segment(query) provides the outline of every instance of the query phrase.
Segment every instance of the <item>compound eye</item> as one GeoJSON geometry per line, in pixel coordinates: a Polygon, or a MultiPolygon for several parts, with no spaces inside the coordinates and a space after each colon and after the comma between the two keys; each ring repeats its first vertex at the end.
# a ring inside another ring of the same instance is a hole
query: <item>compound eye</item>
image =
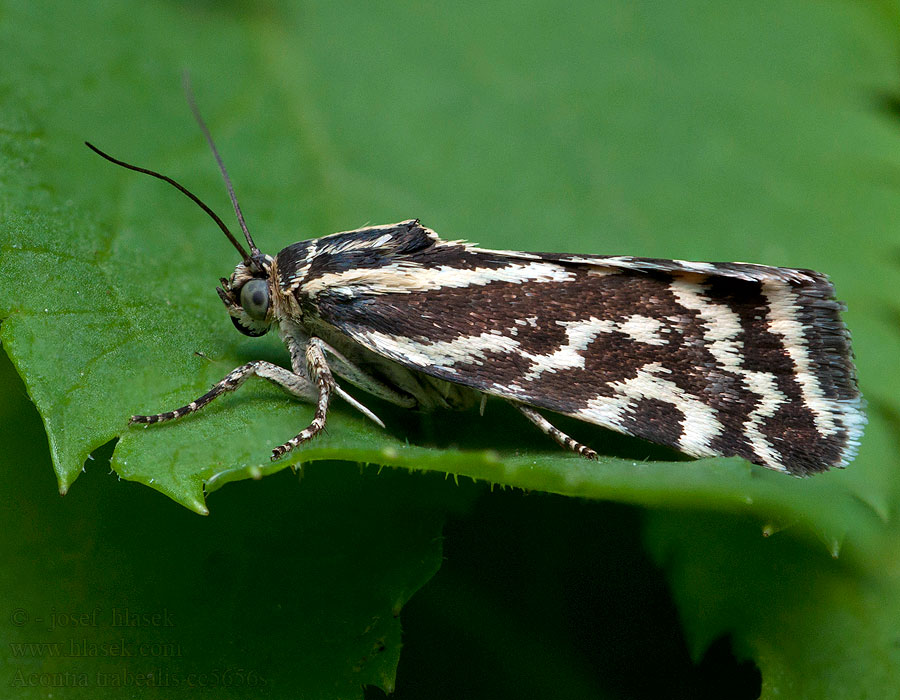
{"type": "Polygon", "coordinates": [[[270,298],[268,282],[262,279],[251,279],[241,288],[240,297],[241,306],[250,318],[258,321],[262,321],[266,318],[270,303],[270,298]]]}

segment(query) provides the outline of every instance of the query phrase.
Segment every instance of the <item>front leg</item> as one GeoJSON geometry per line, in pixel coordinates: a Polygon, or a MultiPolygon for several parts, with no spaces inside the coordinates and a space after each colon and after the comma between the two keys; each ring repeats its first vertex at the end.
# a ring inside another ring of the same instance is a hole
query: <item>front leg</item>
{"type": "Polygon", "coordinates": [[[206,394],[186,405],[172,411],[151,415],[135,415],[130,418],[129,424],[153,424],[173,420],[199,410],[224,393],[236,390],[249,377],[255,375],[268,380],[294,395],[309,402],[315,402],[319,394],[315,384],[305,377],[296,374],[281,367],[265,361],[253,361],[231,371],[226,377],[211,388],[206,394]]]}
{"type": "Polygon", "coordinates": [[[306,366],[295,364],[295,372],[265,361],[250,362],[235,369],[202,396],[188,404],[172,411],[151,415],[134,415],[129,419],[130,424],[153,424],[177,419],[200,410],[220,395],[238,389],[248,377],[255,375],[276,384],[289,393],[307,402],[316,404],[316,413],[310,425],[289,441],[273,450],[272,459],[276,459],[303,442],[307,441],[323,430],[332,393],[336,393],[374,422],[383,428],[384,424],[368,409],[336,385],[323,349],[324,344],[319,338],[309,338],[305,346],[292,342],[291,355],[302,352],[306,366]]]}
{"type": "Polygon", "coordinates": [[[307,401],[316,403],[316,413],[311,424],[288,442],[274,449],[272,453],[273,460],[319,433],[324,427],[330,398],[335,385],[323,353],[316,343],[311,342],[307,345],[308,371],[314,380],[265,361],[254,361],[236,368],[204,395],[187,405],[169,412],[151,415],[134,415],[129,419],[129,424],[153,424],[177,419],[199,410],[224,393],[236,390],[249,377],[255,375],[275,383],[290,393],[307,401]]]}
{"type": "Polygon", "coordinates": [[[273,449],[271,459],[276,460],[302,443],[311,439],[324,429],[326,422],[328,408],[332,394],[336,388],[335,382],[320,343],[317,338],[311,338],[305,349],[307,372],[318,388],[318,394],[315,415],[310,425],[289,441],[273,449]]]}

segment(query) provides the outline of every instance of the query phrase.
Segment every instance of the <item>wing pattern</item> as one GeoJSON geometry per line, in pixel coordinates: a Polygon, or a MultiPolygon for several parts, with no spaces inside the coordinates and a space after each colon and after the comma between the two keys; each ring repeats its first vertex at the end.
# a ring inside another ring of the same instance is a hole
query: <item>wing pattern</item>
{"type": "Polygon", "coordinates": [[[675,448],[693,456],[736,455],[777,470],[805,474],[846,464],[854,455],[865,420],[852,362],[849,334],[839,316],[842,309],[827,278],[816,272],[741,263],[702,263],[617,256],[592,256],[485,250],[461,241],[444,241],[414,220],[398,224],[337,234],[298,245],[295,276],[282,282],[305,310],[373,352],[409,368],[490,394],[552,411],[675,448]]]}

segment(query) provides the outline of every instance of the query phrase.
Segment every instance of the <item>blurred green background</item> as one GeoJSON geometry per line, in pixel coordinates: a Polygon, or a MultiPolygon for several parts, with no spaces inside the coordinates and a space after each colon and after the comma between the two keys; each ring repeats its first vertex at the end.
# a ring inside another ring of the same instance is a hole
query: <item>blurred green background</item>
{"type": "Polygon", "coordinates": [[[122,687],[148,697],[359,697],[397,689],[396,697],[659,697],[889,697],[900,691],[897,531],[900,357],[900,91],[896,2],[537,2],[456,3],[234,2],[0,2],[0,339],[11,362],[0,366],[0,463],[3,467],[0,594],[0,678],[20,697],[121,697],[122,687]],[[846,302],[870,421],[859,456],[849,469],[800,482],[732,460],[679,461],[677,455],[575,423],[570,430],[606,455],[600,466],[563,455],[499,405],[478,416],[411,417],[385,408],[386,433],[337,408],[328,435],[291,459],[304,462],[300,484],[286,471],[204,496],[224,483],[277,471],[266,454],[310,414],[268,386],[247,386],[202,417],[155,430],[126,430],[127,415],[179,406],[247,359],[286,360],[276,338],[237,338],[212,288],[236,263],[221,235],[197,208],[160,183],[111,167],[86,150],[82,141],[174,176],[225,216],[230,208],[211,157],[191,119],[179,87],[187,68],[259,245],[270,254],[299,239],[417,216],[446,238],[468,238],[488,247],[756,262],[825,270],[846,302]],[[149,486],[209,518],[203,519],[129,479],[149,486]],[[140,615],[125,627],[112,623],[125,608],[140,615]]]}

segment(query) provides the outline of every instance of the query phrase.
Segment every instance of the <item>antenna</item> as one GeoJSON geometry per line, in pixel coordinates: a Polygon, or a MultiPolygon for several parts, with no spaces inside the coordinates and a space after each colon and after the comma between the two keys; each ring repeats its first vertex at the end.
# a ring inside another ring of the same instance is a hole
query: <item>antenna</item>
{"type": "Polygon", "coordinates": [[[189,74],[186,69],[183,74],[183,87],[189,106],[211,149],[224,179],[229,196],[231,200],[240,226],[250,247],[252,255],[257,257],[260,253],[250,234],[239,205],[231,182],[226,169],[208,129],[198,110],[191,87],[189,74]]]}
{"type": "MultiPolygon", "coordinates": [[[[186,188],[173,179],[155,171],[130,164],[115,158],[104,152],[86,140],[85,145],[103,158],[119,166],[160,179],[170,184],[188,197],[204,210],[217,224],[241,255],[244,262],[249,262],[251,259],[241,244],[230,231],[218,215],[200,199],[186,188]]],[[[253,246],[254,253],[259,254],[258,250],[253,246]]]]}

